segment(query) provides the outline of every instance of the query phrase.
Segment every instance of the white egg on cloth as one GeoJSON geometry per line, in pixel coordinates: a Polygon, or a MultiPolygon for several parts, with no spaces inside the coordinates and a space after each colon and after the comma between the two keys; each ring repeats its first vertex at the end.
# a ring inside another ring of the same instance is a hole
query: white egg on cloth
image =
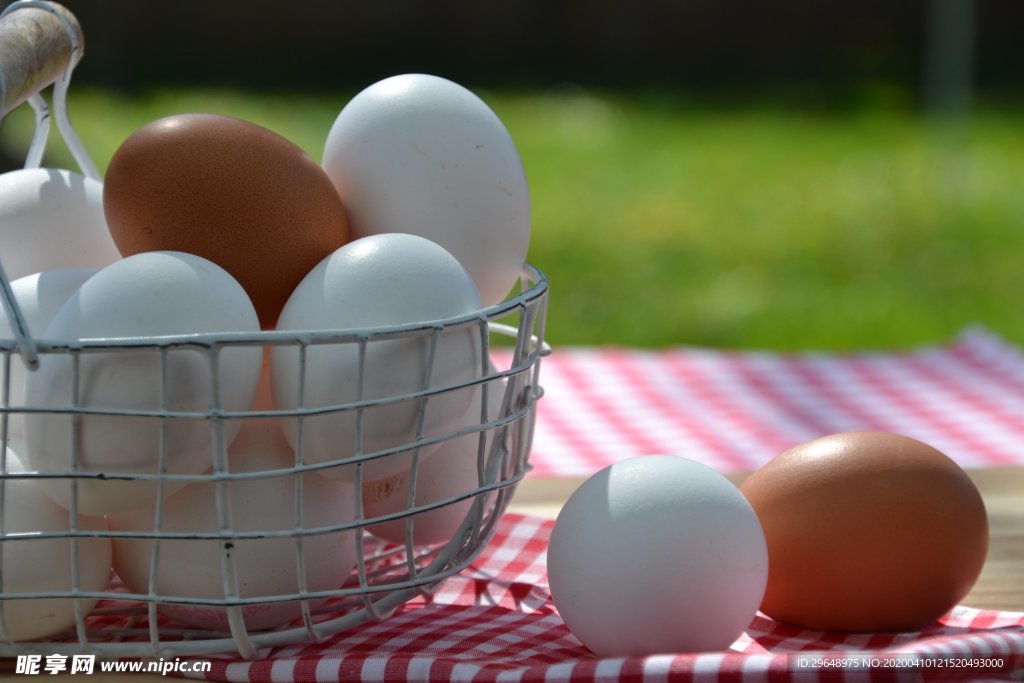
{"type": "MultiPolygon", "coordinates": [[[[83,592],[97,592],[104,589],[111,577],[112,545],[109,538],[33,537],[43,533],[65,534],[71,531],[70,513],[53,502],[40,491],[39,480],[27,478],[4,478],[3,483],[3,506],[0,517],[4,534],[9,536],[2,540],[2,572],[0,576],[0,592],[6,596],[22,593],[67,592],[73,591],[73,545],[77,543],[78,568],[78,589],[83,592]]],[[[61,597],[9,599],[0,602],[8,637],[13,641],[39,640],[57,635],[75,626],[75,599],[61,597]]],[[[4,474],[26,472],[18,451],[23,451],[23,443],[16,439],[10,439],[6,451],[4,474]]],[[[80,531],[105,531],[108,525],[102,517],[79,515],[75,527],[80,531]]],[[[83,617],[98,603],[98,598],[77,598],[83,617]]]]}
{"type": "Polygon", "coordinates": [[[503,300],[518,281],[527,253],[530,236],[530,198],[524,168],[513,139],[498,116],[479,97],[466,88],[447,79],[425,74],[403,74],[378,81],[357,94],[339,113],[325,142],[322,166],[337,188],[348,213],[353,239],[383,232],[406,232],[429,238],[449,250],[473,276],[485,305],[493,305],[503,300]]]}
{"type": "Polygon", "coordinates": [[[765,592],[769,568],[765,536],[754,510],[736,486],[720,473],[695,461],[666,454],[628,458],[605,468],[586,480],[569,498],[555,521],[547,553],[549,584],[554,604],[571,632],[594,653],[603,657],[634,656],[726,650],[753,620],[765,592]]]}
{"type": "MultiPolygon", "coordinates": [[[[10,283],[12,291],[20,309],[28,332],[35,338],[42,337],[59,310],[77,289],[99,269],[92,268],[63,268],[25,276],[10,283]]],[[[18,357],[12,355],[8,388],[8,405],[15,408],[23,405],[26,369],[18,357]]],[[[14,412],[8,417],[8,436],[19,437],[24,436],[24,413],[14,412]]],[[[8,317],[5,309],[0,308],[0,336],[14,337],[12,321],[8,317]]],[[[0,363],[0,384],[5,380],[5,367],[0,363]]]]}
{"type": "MultiPolygon", "coordinates": [[[[362,462],[363,481],[377,480],[408,469],[417,438],[441,434],[457,423],[469,408],[479,387],[469,383],[482,375],[483,353],[478,322],[441,331],[430,325],[406,335],[342,343],[312,344],[306,349],[304,369],[299,348],[291,345],[274,346],[271,355],[272,399],[277,410],[324,409],[299,420],[292,418],[280,420],[290,445],[299,448],[301,426],[301,457],[304,463],[332,463],[322,474],[353,480],[356,468],[343,463],[359,455],[379,454],[362,462]],[[359,401],[383,401],[357,410],[350,405],[359,401]],[[424,399],[417,392],[436,391],[424,399]]],[[[277,331],[365,331],[406,324],[430,323],[474,313],[482,307],[473,279],[451,254],[430,240],[409,234],[393,233],[365,237],[341,247],[315,267],[292,293],[278,321],[277,331]]],[[[437,444],[419,446],[420,457],[427,457],[437,444]]]]}
{"type": "MultiPolygon", "coordinates": [[[[240,597],[254,601],[241,609],[247,630],[271,629],[301,617],[300,603],[278,598],[299,593],[298,540],[285,533],[267,537],[227,539],[159,539],[159,564],[152,566],[153,540],[121,538],[114,539],[114,568],[131,591],[147,595],[152,573],[157,594],[169,599],[159,609],[179,621],[202,628],[228,630],[227,610],[222,606],[177,602],[173,599],[223,600],[225,596],[222,555],[229,551],[234,557],[240,597]]],[[[346,525],[355,519],[354,487],[349,483],[309,474],[297,474],[287,471],[295,465],[294,453],[272,419],[249,419],[228,451],[228,474],[281,471],[281,475],[231,479],[227,485],[232,529],[236,532],[288,532],[299,527],[296,519],[297,477],[301,477],[302,529],[313,529],[346,525]]],[[[350,530],[306,534],[301,543],[306,591],[328,591],[342,586],[355,565],[354,531],[350,530]]],[[[218,529],[216,483],[195,481],[165,500],[159,530],[169,533],[215,533],[218,529]]],[[[151,508],[110,517],[110,526],[116,532],[152,532],[155,526],[155,510],[151,508]]],[[[310,601],[313,608],[323,599],[310,601]]]]}
{"type": "Polygon", "coordinates": [[[10,281],[38,272],[63,268],[101,268],[121,258],[108,229],[102,203],[103,183],[67,170],[59,169],[36,168],[14,170],[0,175],[0,260],[10,281]]]}
{"type": "MultiPolygon", "coordinates": [[[[77,481],[77,506],[82,514],[109,514],[151,504],[158,489],[155,481],[117,479],[117,474],[159,474],[162,458],[168,474],[199,474],[211,466],[214,446],[212,423],[205,417],[214,400],[212,367],[216,364],[222,410],[243,411],[250,406],[260,375],[263,351],[257,346],[222,347],[214,365],[204,349],[180,345],[162,352],[154,348],[82,351],[76,360],[71,353],[43,353],[38,370],[29,374],[26,383],[26,405],[58,411],[25,414],[26,464],[39,471],[53,473],[74,471],[102,475],[77,481]],[[168,418],[95,412],[79,413],[77,431],[71,408],[101,411],[177,411],[192,415],[168,418]],[[161,355],[165,355],[166,373],[161,372],[161,355]]],[[[261,329],[253,306],[241,286],[223,269],[204,258],[179,252],[148,252],[121,259],[92,276],[63,305],[44,335],[48,338],[74,341],[225,332],[257,332],[261,329]]],[[[66,507],[71,504],[72,486],[68,478],[50,478],[40,483],[55,502],[66,507]]],[[[240,427],[239,421],[224,421],[225,442],[229,443],[240,427]]],[[[165,496],[183,483],[167,481],[162,489],[165,496]]]]}

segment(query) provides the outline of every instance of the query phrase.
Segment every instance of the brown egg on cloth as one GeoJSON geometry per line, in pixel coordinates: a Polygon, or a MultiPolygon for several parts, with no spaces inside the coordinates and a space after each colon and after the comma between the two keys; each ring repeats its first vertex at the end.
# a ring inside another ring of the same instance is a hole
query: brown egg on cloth
{"type": "Polygon", "coordinates": [[[770,575],[761,611],[779,621],[814,630],[850,632],[893,632],[917,630],[938,619],[967,595],[981,572],[988,546],[988,522],[983,500],[970,478],[953,460],[929,445],[907,437],[881,432],[851,432],[831,435],[801,444],[775,457],[740,485],[761,521],[768,547],[770,575]]]}
{"type": "Polygon", "coordinates": [[[110,233],[123,257],[146,251],[168,250],[189,252],[217,263],[237,279],[253,301],[263,328],[273,327],[285,301],[304,276],[325,257],[349,240],[349,223],[339,195],[322,168],[294,143],[263,127],[231,117],[199,113],[170,116],[147,124],[128,137],[113,155],[105,176],[103,206],[110,233]]]}

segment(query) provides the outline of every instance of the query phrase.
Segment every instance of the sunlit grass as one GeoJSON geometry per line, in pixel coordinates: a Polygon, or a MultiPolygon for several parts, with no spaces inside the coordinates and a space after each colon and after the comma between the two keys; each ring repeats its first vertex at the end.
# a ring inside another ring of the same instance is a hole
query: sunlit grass
{"type": "MultiPolygon", "coordinates": [[[[503,119],[518,144],[531,186],[534,223],[530,259],[551,277],[548,335],[556,344],[703,345],[791,349],[896,347],[946,339],[968,324],[980,322],[1018,341],[1024,341],[1024,191],[1024,132],[1017,111],[978,108],[965,131],[941,131],[910,111],[898,109],[817,113],[760,105],[703,108],[661,93],[635,95],[567,90],[543,92],[478,91],[503,119]]],[[[157,117],[193,110],[230,114],[264,125],[291,139],[318,160],[329,126],[351,93],[295,96],[213,91],[157,91],[134,97],[81,89],[72,94],[71,111],[76,127],[101,169],[130,131],[157,117]]],[[[5,124],[4,141],[28,141],[29,117],[19,109],[5,124]]],[[[71,164],[63,149],[54,143],[51,164],[71,164]]]]}

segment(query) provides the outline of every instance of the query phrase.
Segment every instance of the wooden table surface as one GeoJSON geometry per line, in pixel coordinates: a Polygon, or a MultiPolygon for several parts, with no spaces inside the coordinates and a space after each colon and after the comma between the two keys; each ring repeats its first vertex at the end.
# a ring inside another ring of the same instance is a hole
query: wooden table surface
{"type": "MultiPolygon", "coordinates": [[[[973,607],[1017,611],[1024,611],[1024,467],[976,470],[970,472],[985,501],[990,520],[990,544],[986,564],[976,586],[962,603],[973,607]]],[[[522,482],[514,497],[510,511],[554,518],[569,495],[583,482],[580,478],[544,478],[530,476],[522,482]]],[[[159,680],[157,675],[130,675],[96,674],[87,678],[93,681],[114,680],[125,683],[159,680]]],[[[14,673],[14,660],[0,660],[0,682],[17,680],[26,681],[30,678],[14,673]]],[[[746,475],[741,473],[729,476],[733,482],[740,483],[746,475]]]]}

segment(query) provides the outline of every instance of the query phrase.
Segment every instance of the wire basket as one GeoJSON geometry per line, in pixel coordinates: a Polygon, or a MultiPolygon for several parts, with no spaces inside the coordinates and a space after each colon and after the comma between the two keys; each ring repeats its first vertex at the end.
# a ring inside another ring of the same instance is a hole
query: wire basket
{"type": "MultiPolygon", "coordinates": [[[[12,338],[0,340],[0,440],[6,443],[15,420],[49,420],[66,440],[68,467],[24,472],[10,463],[6,448],[0,452],[0,656],[85,653],[106,657],[161,657],[234,654],[250,659],[273,646],[320,641],[365,622],[382,618],[466,568],[487,544],[518,483],[528,471],[542,357],[551,351],[543,340],[548,284],[540,270],[526,265],[516,291],[502,303],[456,318],[373,329],[293,332],[228,333],[86,340],[33,339],[28,330],[6,275],[0,266],[1,299],[11,322],[12,338]],[[297,360],[299,407],[282,411],[259,399],[245,410],[234,409],[224,400],[223,367],[229,355],[262,349],[265,359],[284,352],[297,360]],[[114,355],[146,362],[152,370],[154,404],[124,408],[79,401],[92,362],[114,355]],[[150,471],[96,471],[81,460],[83,437],[90,424],[123,425],[151,438],[159,459],[150,471]],[[4,582],[7,560],[17,561],[31,542],[56,544],[72,580],[66,590],[11,589],[4,582]],[[307,405],[304,389],[315,369],[310,359],[326,350],[347,352],[359,360],[351,400],[329,405],[307,405]],[[65,491],[68,513],[66,528],[16,529],[5,519],[25,483],[65,491]],[[67,368],[71,388],[67,406],[30,405],[11,392],[11,376],[19,362],[30,370],[58,363],[67,368]],[[370,392],[377,349],[399,347],[421,371],[414,388],[391,396],[370,392]],[[147,491],[153,506],[129,525],[87,514],[82,501],[118,487],[147,491]],[[351,425],[351,446],[343,458],[313,461],[304,456],[317,422],[342,419],[351,425]],[[17,608],[35,604],[72,613],[70,628],[44,638],[17,638],[17,608]],[[171,473],[166,461],[180,431],[200,432],[209,467],[202,473],[171,473]],[[287,459],[236,467],[232,447],[245,433],[261,445],[288,434],[287,459]],[[171,408],[174,376],[186,356],[202,381],[194,384],[202,397],[203,409],[171,408]],[[121,579],[107,567],[98,586],[84,562],[105,543],[123,564],[132,557],[137,577],[121,579]],[[453,338],[468,348],[459,380],[449,381],[436,372],[436,360],[453,338]],[[406,425],[404,440],[381,443],[370,438],[371,425],[400,420],[406,425]],[[178,586],[168,560],[207,567],[196,586],[178,586]],[[467,408],[454,419],[433,420],[435,408],[457,396],[467,408]],[[240,523],[240,508],[263,518],[277,505],[276,518],[263,526],[240,523]],[[189,524],[189,516],[206,511],[206,524],[189,524]],[[183,504],[174,502],[182,493],[198,491],[183,504]],[[387,476],[376,477],[380,464],[390,464],[387,476]]],[[[4,63],[3,115],[26,100],[36,109],[37,128],[26,166],[40,163],[49,113],[38,91],[54,82],[54,106],[61,133],[86,176],[99,176],[67,120],[65,92],[81,50],[81,34],[73,17],[55,4],[22,0],[8,7],[0,21],[17,11],[31,23],[33,67],[11,85],[11,69],[4,63]]]]}

